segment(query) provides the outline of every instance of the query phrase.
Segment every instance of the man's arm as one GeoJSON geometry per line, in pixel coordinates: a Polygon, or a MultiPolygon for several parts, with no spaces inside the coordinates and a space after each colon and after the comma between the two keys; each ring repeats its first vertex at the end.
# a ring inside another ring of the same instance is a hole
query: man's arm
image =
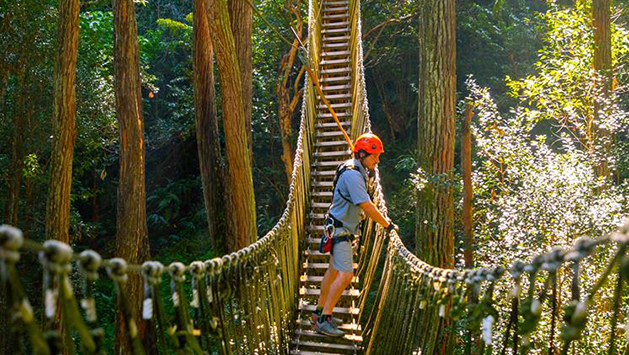
{"type": "Polygon", "coordinates": [[[367,216],[385,228],[389,226],[390,222],[383,216],[377,208],[371,201],[367,201],[359,204],[358,206],[365,212],[367,216]]]}

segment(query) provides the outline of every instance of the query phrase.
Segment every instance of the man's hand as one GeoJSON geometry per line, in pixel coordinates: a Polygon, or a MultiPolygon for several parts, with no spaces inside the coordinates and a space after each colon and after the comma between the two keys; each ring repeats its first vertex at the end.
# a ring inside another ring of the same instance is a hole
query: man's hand
{"type": "Polygon", "coordinates": [[[399,231],[399,227],[395,224],[391,222],[389,222],[389,224],[386,228],[386,233],[388,234],[393,230],[395,230],[397,232],[399,231]]]}

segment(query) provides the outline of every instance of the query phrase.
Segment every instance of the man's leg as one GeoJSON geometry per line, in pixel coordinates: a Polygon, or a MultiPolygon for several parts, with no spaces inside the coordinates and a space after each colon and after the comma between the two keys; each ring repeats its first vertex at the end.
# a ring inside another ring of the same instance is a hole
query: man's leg
{"type": "Polygon", "coordinates": [[[334,281],[330,287],[324,306],[323,313],[325,315],[331,315],[336,304],[340,298],[343,292],[350,283],[353,277],[353,272],[343,272],[339,271],[337,276],[334,281]]]}
{"type": "Polygon", "coordinates": [[[338,272],[333,266],[333,256],[330,256],[330,260],[329,267],[326,272],[323,278],[321,286],[320,294],[317,305],[319,307],[324,307],[330,287],[336,278],[338,273],[338,272]]]}
{"type": "Polygon", "coordinates": [[[338,273],[338,272],[333,266],[333,258],[334,257],[330,256],[330,260],[329,267],[326,272],[324,276],[321,284],[320,295],[318,299],[317,307],[315,311],[311,316],[311,320],[314,324],[318,319],[321,316],[324,305],[328,295],[331,284],[333,283],[338,273]]]}

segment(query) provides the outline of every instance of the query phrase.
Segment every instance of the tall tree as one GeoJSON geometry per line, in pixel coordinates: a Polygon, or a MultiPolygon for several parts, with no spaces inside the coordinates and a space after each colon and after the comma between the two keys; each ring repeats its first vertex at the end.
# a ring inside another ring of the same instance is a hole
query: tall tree
{"type": "Polygon", "coordinates": [[[252,15],[252,9],[248,2],[253,0],[228,0],[229,16],[231,20],[231,26],[240,72],[242,91],[242,96],[245,120],[245,127],[247,134],[247,143],[251,160],[253,159],[252,146],[253,141],[252,132],[252,109],[253,87],[252,77],[253,71],[252,44],[252,26],[253,22],[252,15]]]}
{"type": "MultiPolygon", "coordinates": [[[[294,39],[292,47],[284,55],[281,60],[278,72],[279,78],[276,87],[276,93],[278,101],[278,105],[281,141],[282,141],[282,158],[287,176],[288,184],[291,184],[292,174],[292,150],[291,145],[292,127],[291,123],[294,112],[299,102],[302,91],[297,88],[306,68],[302,66],[296,78],[291,82],[291,76],[297,55],[299,42],[297,39],[294,39]]],[[[287,1],[287,6],[294,15],[296,20],[296,33],[301,38],[303,31],[303,23],[298,7],[300,2],[294,3],[291,1],[287,1]]]]}
{"type": "Polygon", "coordinates": [[[204,0],[195,0],[194,5],[193,42],[195,99],[196,135],[206,214],[210,236],[215,251],[221,254],[227,251],[224,236],[224,225],[223,221],[225,214],[223,192],[223,181],[222,154],[219,142],[219,133],[215,102],[216,98],[213,57],[213,49],[211,41],[208,18],[204,0]]]}
{"type": "Polygon", "coordinates": [[[463,206],[461,216],[464,238],[464,259],[466,268],[472,268],[474,263],[474,255],[473,248],[474,244],[473,227],[473,188],[471,164],[472,160],[471,147],[471,123],[473,115],[473,104],[469,102],[463,116],[461,140],[461,167],[463,179],[463,206]]]}
{"type": "MultiPolygon", "coordinates": [[[[605,99],[609,97],[611,87],[612,69],[611,40],[611,6],[612,0],[592,0],[592,14],[594,30],[594,69],[598,71],[602,76],[601,89],[602,98],[605,99]]],[[[596,130],[596,142],[600,144],[602,149],[601,154],[607,156],[610,154],[612,137],[608,129],[603,127],[596,130]]],[[[600,127],[601,121],[601,110],[605,109],[598,99],[595,104],[594,111],[595,127],[600,127]]],[[[607,163],[604,159],[596,168],[597,175],[603,177],[610,177],[610,171],[607,163]]]]}
{"type": "Polygon", "coordinates": [[[70,194],[72,183],[72,165],[76,133],[75,126],[76,103],[75,86],[79,31],[79,0],[59,0],[59,6],[57,32],[57,39],[58,43],[54,87],[53,146],[51,157],[51,164],[52,168],[48,193],[46,216],[46,237],[49,239],[54,238],[69,244],[70,204],[70,194]]]}
{"type": "MultiPolygon", "coordinates": [[[[146,215],[145,158],[141,88],[139,65],[137,31],[133,0],[113,0],[114,26],[114,81],[116,112],[119,128],[119,179],[117,195],[117,221],[116,254],[131,263],[142,263],[149,255],[146,215]]],[[[134,319],[139,320],[139,309],[141,309],[142,283],[139,275],[129,275],[127,291],[134,319]]],[[[129,331],[121,316],[117,312],[116,343],[117,354],[131,354],[131,349],[126,340],[129,331]]],[[[145,329],[144,323],[140,321],[138,329],[142,340],[145,329]]]]}
{"type": "Polygon", "coordinates": [[[419,166],[429,177],[426,187],[418,193],[417,208],[416,235],[417,255],[429,264],[440,267],[452,267],[454,250],[454,208],[451,181],[454,162],[456,101],[455,0],[445,0],[443,1],[424,1],[421,13],[419,30],[420,46],[418,132],[419,166]]]}
{"type": "Polygon", "coordinates": [[[221,82],[223,122],[226,144],[227,171],[226,180],[228,195],[228,222],[231,236],[228,241],[228,246],[231,251],[247,246],[256,239],[257,235],[254,193],[250,154],[247,138],[240,71],[227,6],[227,0],[204,0],[209,13],[210,23],[213,44],[216,50],[216,57],[221,82]]]}

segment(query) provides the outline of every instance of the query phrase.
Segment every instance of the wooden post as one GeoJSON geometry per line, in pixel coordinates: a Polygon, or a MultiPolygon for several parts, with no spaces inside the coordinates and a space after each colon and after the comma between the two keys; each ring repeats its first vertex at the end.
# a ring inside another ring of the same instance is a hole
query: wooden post
{"type": "Polygon", "coordinates": [[[471,172],[471,133],[470,128],[473,115],[473,104],[469,103],[464,113],[461,140],[461,165],[464,189],[463,208],[461,217],[464,235],[464,259],[466,268],[472,268],[474,263],[474,256],[473,249],[474,245],[473,226],[473,186],[471,172]]]}

